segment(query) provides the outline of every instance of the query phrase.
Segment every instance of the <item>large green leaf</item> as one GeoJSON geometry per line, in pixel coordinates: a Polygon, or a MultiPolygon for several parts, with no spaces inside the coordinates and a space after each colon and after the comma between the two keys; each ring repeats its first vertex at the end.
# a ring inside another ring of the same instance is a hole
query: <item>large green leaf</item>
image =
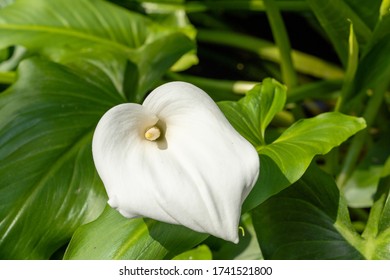
{"type": "MultiPolygon", "coordinates": [[[[126,6],[130,9],[142,10],[143,13],[145,13],[156,22],[171,29],[175,29],[187,35],[190,39],[195,39],[196,33],[196,29],[191,24],[187,16],[184,4],[184,0],[156,1],[144,1],[132,1],[123,3],[123,1],[113,1],[126,6]]],[[[198,60],[195,50],[186,54],[177,62],[172,66],[171,70],[176,71],[181,71],[186,69],[193,65],[198,63],[198,60]]]]}
{"type": "Polygon", "coordinates": [[[361,238],[354,230],[349,218],[347,207],[333,179],[313,165],[301,179],[291,186],[268,200],[253,211],[253,221],[261,249],[265,259],[363,259],[362,255],[354,246],[361,244],[361,238]]]}
{"type": "Polygon", "coordinates": [[[352,21],[359,43],[364,44],[368,43],[372,35],[372,31],[366,23],[356,11],[351,8],[345,0],[307,0],[311,8],[330,39],[341,61],[346,66],[348,54],[348,39],[350,22],[352,21]]]}
{"type": "Polygon", "coordinates": [[[382,0],[373,0],[369,1],[363,0],[345,0],[345,1],[357,15],[359,15],[360,19],[365,22],[365,23],[370,29],[374,29],[374,28],[377,23],[377,22],[379,15],[379,10],[382,2],[385,2],[382,0]]]}
{"type": "Polygon", "coordinates": [[[119,92],[131,94],[131,98],[140,100],[147,89],[151,88],[155,82],[156,78],[160,76],[185,53],[193,48],[191,40],[174,28],[164,27],[139,14],[131,12],[104,1],[96,0],[59,0],[55,1],[45,0],[18,0],[13,4],[8,6],[0,11],[0,48],[15,45],[23,45],[31,51],[37,52],[59,62],[73,62],[82,59],[82,63],[86,63],[104,65],[103,71],[112,79],[119,92]],[[130,65],[131,70],[127,72],[123,71],[130,65]],[[123,88],[126,84],[130,88],[123,88]],[[131,82],[125,80],[130,78],[131,82]]]}
{"type": "Polygon", "coordinates": [[[20,63],[17,82],[0,96],[0,258],[13,259],[46,259],[57,249],[70,239],[75,229],[82,224],[96,218],[102,212],[106,199],[104,189],[94,167],[91,150],[91,142],[94,129],[101,116],[114,105],[124,101],[111,84],[102,84],[86,79],[79,75],[60,65],[35,59],[31,59],[20,63]]]}
{"type": "Polygon", "coordinates": [[[261,165],[260,178],[256,185],[245,202],[244,209],[250,209],[254,207],[298,180],[304,173],[316,155],[328,153],[331,149],[339,145],[357,132],[365,127],[364,119],[349,116],[338,113],[324,113],[313,118],[300,120],[289,128],[276,140],[271,144],[264,147],[259,151],[261,165]]]}
{"type": "Polygon", "coordinates": [[[243,98],[237,102],[230,101],[218,102],[219,106],[233,126],[249,141],[255,146],[260,156],[260,176],[258,181],[243,206],[243,211],[251,209],[298,180],[303,174],[315,156],[319,154],[326,154],[333,148],[339,145],[357,132],[365,127],[365,121],[361,118],[352,117],[338,113],[325,113],[310,119],[303,119],[295,123],[285,131],[280,137],[270,144],[266,144],[263,136],[265,130],[276,113],[282,109],[286,100],[285,87],[272,79],[265,79],[261,85],[256,86],[243,98]]]}
{"type": "Polygon", "coordinates": [[[115,210],[107,206],[102,215],[95,221],[79,228],[74,235],[65,255],[65,259],[169,259],[192,248],[205,239],[208,235],[195,232],[182,226],[168,224],[145,218],[129,219],[123,217],[115,210]]]}
{"type": "Polygon", "coordinates": [[[388,55],[390,51],[390,33],[385,37],[384,37],[376,44],[372,48],[364,57],[360,62],[355,76],[353,92],[354,90],[358,96],[367,95],[367,92],[375,88],[378,84],[382,84],[389,83],[390,71],[390,56],[388,55]]]}

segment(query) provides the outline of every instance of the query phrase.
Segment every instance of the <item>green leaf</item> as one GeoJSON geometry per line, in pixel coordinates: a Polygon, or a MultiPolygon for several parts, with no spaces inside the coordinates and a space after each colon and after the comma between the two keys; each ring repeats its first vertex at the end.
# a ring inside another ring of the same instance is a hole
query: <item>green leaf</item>
{"type": "Polygon", "coordinates": [[[259,153],[261,166],[260,176],[258,181],[243,205],[243,212],[253,208],[298,180],[303,174],[315,156],[319,154],[326,154],[333,148],[339,145],[357,132],[365,127],[365,119],[348,116],[338,113],[325,113],[313,118],[300,120],[287,129],[280,137],[270,144],[265,143],[265,130],[275,115],[283,108],[286,97],[286,88],[272,79],[265,79],[262,84],[256,86],[243,98],[237,102],[229,101],[217,103],[228,119],[238,132],[254,145],[259,153]]]}
{"type": "MultiPolygon", "coordinates": [[[[140,52],[137,59],[138,73],[138,87],[133,91],[137,93],[130,100],[141,102],[143,99],[146,91],[152,88],[165,72],[187,52],[194,48],[194,44],[187,37],[178,33],[168,35],[153,42],[140,49],[140,52]]],[[[134,94],[130,89],[128,95],[134,94]]]]}
{"type": "Polygon", "coordinates": [[[256,147],[260,146],[265,144],[265,130],[276,114],[282,110],[285,104],[286,98],[286,87],[273,79],[265,79],[262,83],[253,87],[246,95],[246,97],[241,99],[237,102],[229,101],[219,102],[218,104],[221,109],[235,128],[249,141],[256,147]]]}
{"type": "Polygon", "coordinates": [[[359,59],[359,47],[354,31],[353,25],[351,22],[350,27],[350,31],[348,41],[349,49],[348,47],[348,52],[346,69],[346,73],[344,78],[342,90],[336,106],[335,111],[339,111],[344,102],[350,98],[352,87],[353,89],[353,83],[356,71],[358,67],[359,59]]]}
{"type": "Polygon", "coordinates": [[[331,41],[342,63],[346,66],[348,54],[349,22],[352,22],[359,42],[363,44],[367,43],[370,39],[372,35],[372,31],[357,13],[343,0],[308,0],[309,5],[327,34],[331,41]]]}
{"type": "Polygon", "coordinates": [[[105,191],[94,167],[91,150],[92,135],[96,125],[102,115],[112,106],[124,101],[110,84],[100,84],[96,81],[88,80],[60,65],[36,59],[22,61],[19,67],[17,82],[0,96],[0,259],[48,259],[51,254],[68,241],[77,227],[96,218],[102,212],[106,199],[105,191]]]}
{"type": "Polygon", "coordinates": [[[370,46],[366,48],[366,53],[370,50],[372,46],[373,46],[386,37],[389,37],[390,33],[390,15],[389,8],[390,10],[390,5],[389,3],[386,12],[384,12],[379,21],[374,31],[373,37],[370,42],[370,46]]]}
{"type": "Polygon", "coordinates": [[[355,247],[361,243],[361,237],[355,232],[349,219],[347,207],[333,179],[328,175],[313,165],[298,182],[268,200],[253,211],[253,221],[261,249],[265,259],[363,259],[362,255],[355,247]]]}
{"type": "Polygon", "coordinates": [[[373,203],[375,193],[376,193],[378,184],[382,174],[387,157],[390,155],[390,145],[388,145],[389,133],[385,133],[379,140],[375,141],[374,145],[368,150],[366,155],[362,159],[360,163],[352,174],[352,175],[346,183],[344,193],[349,207],[364,208],[371,207],[373,203]]]}
{"type": "MultiPolygon", "coordinates": [[[[183,33],[193,40],[195,40],[196,34],[196,30],[191,24],[187,16],[184,4],[184,0],[156,1],[144,1],[134,1],[133,4],[137,3],[143,11],[145,13],[156,22],[160,24],[169,28],[174,29],[183,33]]],[[[185,55],[171,67],[171,71],[182,71],[187,69],[193,65],[198,63],[198,59],[195,53],[195,50],[185,54],[185,55]]]]}
{"type": "Polygon", "coordinates": [[[278,47],[281,59],[281,69],[283,80],[288,87],[291,88],[297,86],[298,82],[298,79],[292,59],[292,51],[290,41],[287,34],[286,28],[279,9],[277,6],[276,1],[272,0],[263,0],[266,10],[267,17],[271,28],[273,37],[278,47]]]}
{"type": "Polygon", "coordinates": [[[375,46],[373,46],[369,53],[366,54],[359,64],[354,83],[354,90],[358,93],[363,94],[367,94],[367,90],[375,88],[377,84],[389,83],[390,69],[390,57],[388,54],[390,50],[390,34],[380,40],[375,46]]]}
{"type": "MultiPolygon", "coordinates": [[[[39,0],[32,1],[24,0],[18,0],[0,11],[0,28],[2,37],[1,46],[9,46],[17,42],[31,49],[39,50],[52,55],[60,55],[59,49],[68,52],[88,52],[87,47],[103,46],[108,50],[129,54],[136,48],[141,46],[148,40],[153,39],[146,36],[153,27],[153,23],[140,15],[129,12],[102,1],[80,0],[55,1],[39,0]]],[[[149,33],[154,36],[153,32],[149,33]]]]}
{"type": "Polygon", "coordinates": [[[363,119],[332,112],[330,113],[324,113],[313,118],[300,120],[287,129],[280,137],[271,144],[265,146],[259,150],[261,166],[260,176],[256,185],[246,200],[243,207],[245,209],[251,209],[298,180],[304,173],[316,155],[328,153],[333,148],[338,146],[361,129],[365,128],[365,121],[363,119]]]}
{"type": "Polygon", "coordinates": [[[362,235],[365,241],[363,248],[365,254],[368,259],[390,259],[390,158],[388,158],[382,173],[382,177],[379,183],[377,192],[374,198],[375,202],[371,209],[368,221],[365,229],[362,235]]]}
{"type": "Polygon", "coordinates": [[[253,226],[251,215],[250,213],[246,213],[241,216],[240,237],[240,241],[237,245],[230,242],[224,241],[211,236],[208,240],[205,241],[206,244],[210,244],[210,249],[212,247],[213,259],[220,260],[232,259],[233,260],[258,260],[263,259],[263,257],[256,237],[256,233],[253,226]]]}
{"type": "Polygon", "coordinates": [[[212,254],[210,250],[207,246],[208,245],[200,245],[194,249],[187,251],[173,258],[175,260],[211,260],[212,258],[212,254]]]}
{"type": "Polygon", "coordinates": [[[376,25],[378,20],[381,3],[387,1],[377,0],[365,1],[367,0],[345,0],[345,1],[357,15],[359,15],[360,19],[365,22],[365,23],[370,29],[374,29],[375,25],[376,25]]]}
{"type": "Polygon", "coordinates": [[[69,245],[64,258],[67,259],[169,259],[196,246],[209,235],[195,232],[182,226],[168,224],[145,218],[127,219],[122,216],[115,210],[107,206],[104,212],[98,219],[91,223],[80,227],[75,233],[69,245]]]}
{"type": "Polygon", "coordinates": [[[104,65],[103,72],[112,79],[112,83],[117,86],[117,91],[128,95],[129,99],[139,101],[148,89],[152,87],[157,77],[159,77],[184,54],[193,48],[193,44],[189,38],[175,29],[158,25],[146,17],[100,0],[59,0],[55,1],[41,0],[30,1],[26,0],[18,0],[0,11],[0,48],[15,45],[22,45],[31,51],[38,53],[58,62],[67,63],[82,60],[81,64],[86,63],[104,65]],[[132,77],[124,76],[126,66],[128,62],[133,64],[131,73],[132,77]],[[125,79],[131,79],[132,83],[126,83],[125,79]],[[124,84],[132,85],[128,88],[123,88],[124,84]]]}

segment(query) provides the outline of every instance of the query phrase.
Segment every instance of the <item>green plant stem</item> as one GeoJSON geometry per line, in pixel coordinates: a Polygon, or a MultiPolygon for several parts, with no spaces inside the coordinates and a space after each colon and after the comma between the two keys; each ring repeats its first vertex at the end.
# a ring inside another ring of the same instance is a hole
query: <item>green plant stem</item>
{"type": "MultiPolygon", "coordinates": [[[[222,45],[237,48],[255,53],[261,58],[277,63],[281,63],[282,59],[277,47],[271,42],[254,37],[238,33],[227,31],[219,31],[204,29],[198,29],[197,40],[203,42],[222,45]]],[[[306,54],[292,49],[292,56],[296,69],[301,73],[324,79],[335,80],[342,79],[344,75],[344,71],[337,66],[311,55],[306,54]]]]}
{"type": "MultiPolygon", "coordinates": [[[[185,9],[187,13],[202,12],[210,10],[231,10],[238,11],[236,10],[253,11],[265,11],[265,5],[263,0],[239,1],[211,1],[192,1],[185,4],[185,9]]],[[[276,4],[279,9],[285,11],[308,11],[310,6],[304,1],[278,1],[276,4]]],[[[178,6],[173,4],[168,4],[171,6],[178,6]]]]}
{"type": "Polygon", "coordinates": [[[8,72],[0,72],[0,84],[12,84],[16,79],[16,73],[11,71],[6,71],[8,72]]]}
{"type": "Polygon", "coordinates": [[[342,80],[321,80],[323,81],[313,82],[296,87],[288,91],[287,103],[300,101],[307,98],[325,99],[329,99],[334,98],[339,94],[340,87],[342,86],[342,80]]]}
{"type": "Polygon", "coordinates": [[[171,80],[179,80],[188,82],[196,85],[202,88],[212,88],[217,90],[229,92],[238,95],[243,95],[255,85],[259,82],[251,81],[239,81],[221,80],[206,78],[195,76],[176,73],[170,72],[165,75],[171,80]]]}
{"type": "Polygon", "coordinates": [[[283,79],[285,84],[290,88],[297,86],[298,82],[298,78],[294,66],[291,53],[292,52],[290,43],[286,29],[279,9],[273,0],[263,0],[266,7],[267,16],[269,21],[275,42],[279,49],[280,54],[281,58],[281,68],[283,79]]]}
{"type": "Polygon", "coordinates": [[[372,91],[373,93],[368,103],[365,111],[362,117],[366,120],[367,128],[355,135],[350,146],[345,158],[341,171],[337,179],[337,184],[341,190],[344,188],[347,181],[351,175],[353,171],[365,142],[368,135],[369,128],[370,128],[376,116],[382,102],[385,93],[387,89],[387,83],[378,84],[377,88],[372,91]]]}
{"type": "MultiPolygon", "coordinates": [[[[245,95],[247,91],[253,88],[254,85],[258,84],[258,82],[246,81],[238,81],[220,80],[188,75],[181,74],[170,72],[165,75],[170,80],[178,80],[187,82],[192,83],[203,89],[215,99],[226,100],[233,99],[229,97],[233,96],[238,97],[234,99],[237,100],[245,95]],[[222,94],[215,94],[215,92],[222,92],[222,94]],[[231,94],[228,97],[227,94],[231,94]],[[217,95],[217,98],[214,96],[217,95]]],[[[275,125],[283,127],[287,127],[293,124],[295,120],[293,114],[287,111],[282,111],[277,113],[272,121],[275,125]]]]}

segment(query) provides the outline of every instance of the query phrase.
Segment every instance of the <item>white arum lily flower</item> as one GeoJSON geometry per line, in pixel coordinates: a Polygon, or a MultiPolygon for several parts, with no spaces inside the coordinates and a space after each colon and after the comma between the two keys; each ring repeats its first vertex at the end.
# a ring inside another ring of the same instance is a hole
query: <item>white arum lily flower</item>
{"type": "Polygon", "coordinates": [[[109,199],[108,204],[127,218],[146,217],[173,224],[180,224],[199,232],[205,232],[232,242],[238,243],[238,226],[242,204],[257,180],[259,169],[259,157],[253,146],[235,131],[213,100],[202,90],[190,84],[182,82],[172,82],[161,86],[151,92],[142,105],[129,103],[119,105],[109,110],[99,122],[93,137],[93,156],[97,170],[105,186],[109,199]]]}

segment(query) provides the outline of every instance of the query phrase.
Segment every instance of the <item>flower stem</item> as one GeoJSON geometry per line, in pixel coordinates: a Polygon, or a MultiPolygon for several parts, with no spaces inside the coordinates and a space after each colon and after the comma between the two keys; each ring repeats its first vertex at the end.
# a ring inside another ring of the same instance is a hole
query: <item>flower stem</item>
{"type": "MultiPolygon", "coordinates": [[[[203,89],[216,101],[237,100],[244,96],[246,92],[253,88],[254,85],[258,84],[258,82],[248,81],[240,81],[220,80],[201,77],[170,72],[165,75],[170,80],[178,80],[188,82],[193,84],[203,89]]],[[[274,116],[273,123],[278,126],[287,127],[291,125],[294,121],[294,115],[287,111],[281,111],[274,116]]]]}
{"type": "Polygon", "coordinates": [[[287,103],[297,102],[303,100],[307,98],[313,98],[321,100],[322,99],[331,99],[336,97],[339,93],[340,89],[342,85],[342,80],[323,80],[319,81],[313,82],[307,84],[303,84],[288,91],[287,103]]]}
{"type": "Polygon", "coordinates": [[[373,93],[369,100],[365,111],[362,117],[366,120],[367,128],[355,135],[350,146],[346,156],[340,173],[337,179],[337,183],[340,189],[344,188],[347,181],[351,175],[355,167],[362,148],[367,138],[369,129],[374,121],[383,99],[385,93],[387,89],[387,83],[381,83],[383,84],[378,84],[376,88],[372,91],[373,93]]]}
{"type": "MultiPolygon", "coordinates": [[[[187,13],[200,12],[211,10],[231,10],[238,11],[236,10],[257,11],[265,11],[265,5],[263,0],[239,1],[227,1],[192,1],[185,4],[185,9],[187,13]]],[[[309,7],[307,3],[303,1],[278,1],[276,4],[280,10],[291,11],[308,11],[309,7]]],[[[176,4],[168,4],[173,6],[176,4]]]]}
{"type": "MultiPolygon", "coordinates": [[[[216,44],[233,47],[252,52],[256,54],[261,58],[267,60],[277,63],[282,63],[282,59],[281,54],[276,46],[272,43],[268,41],[244,34],[227,31],[204,29],[198,29],[197,40],[208,43],[216,44]]],[[[335,80],[342,79],[345,73],[337,66],[314,56],[295,50],[291,50],[291,55],[295,65],[296,70],[304,74],[308,74],[315,77],[324,79],[335,80]]]]}
{"type": "MultiPolygon", "coordinates": [[[[171,80],[179,80],[188,82],[196,85],[208,92],[213,98],[213,94],[214,94],[223,99],[237,99],[241,97],[240,95],[243,95],[255,85],[259,82],[252,81],[236,81],[215,79],[200,77],[191,75],[174,73],[175,72],[170,72],[166,74],[167,78],[171,80]],[[223,92],[227,93],[224,96],[222,93],[223,92]],[[216,92],[222,92],[218,95],[216,92]]],[[[219,97],[215,99],[220,99],[219,97]]]]}
{"type": "Polygon", "coordinates": [[[279,50],[281,59],[281,68],[283,79],[286,85],[290,88],[295,87],[298,83],[297,73],[296,73],[292,59],[291,52],[292,52],[289,39],[287,33],[281,14],[279,9],[273,0],[264,0],[265,5],[268,18],[270,24],[274,39],[279,50]]]}

